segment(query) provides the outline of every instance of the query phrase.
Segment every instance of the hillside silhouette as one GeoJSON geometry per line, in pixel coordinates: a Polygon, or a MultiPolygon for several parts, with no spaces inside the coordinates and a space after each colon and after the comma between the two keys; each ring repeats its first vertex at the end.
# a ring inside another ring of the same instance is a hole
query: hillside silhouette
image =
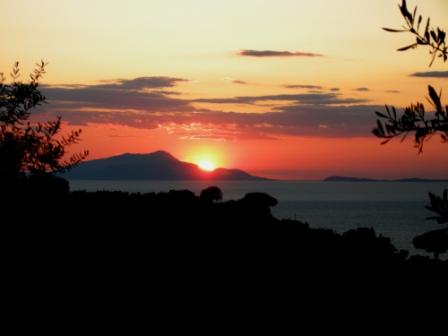
{"type": "Polygon", "coordinates": [[[392,179],[375,179],[362,177],[340,176],[330,176],[323,179],[324,182],[410,182],[414,183],[437,182],[442,182],[440,183],[448,182],[448,179],[431,179],[414,177],[410,178],[392,179]]]}
{"type": "Polygon", "coordinates": [[[251,175],[241,170],[218,168],[211,172],[207,172],[199,168],[196,164],[180,161],[166,151],[157,151],[147,154],[124,154],[107,158],[88,161],[81,163],[63,176],[68,179],[101,180],[267,180],[269,179],[251,175]]]}
{"type": "Polygon", "coordinates": [[[91,257],[103,255],[108,262],[116,258],[125,258],[134,265],[152,260],[161,264],[188,263],[200,267],[211,265],[234,271],[250,268],[272,272],[285,272],[297,275],[299,269],[316,267],[324,269],[344,268],[352,271],[361,269],[371,272],[420,272],[423,268],[428,276],[443,275],[448,271],[448,261],[422,256],[408,256],[408,251],[396,250],[389,238],[376,234],[372,228],[360,228],[340,234],[328,229],[314,229],[304,222],[274,218],[270,209],[278,203],[276,199],[264,193],[248,193],[242,199],[222,201],[223,194],[218,187],[212,186],[202,191],[199,196],[188,190],[175,190],[157,193],[97,192],[69,191],[67,182],[60,178],[45,179],[35,178],[1,194],[1,200],[6,210],[17,204],[27,204],[26,211],[19,213],[21,224],[14,226],[8,225],[6,229],[17,233],[20,238],[19,245],[26,245],[26,251],[32,251],[34,246],[40,250],[50,248],[53,258],[66,258],[74,253],[88,265],[97,262],[91,257]]]}

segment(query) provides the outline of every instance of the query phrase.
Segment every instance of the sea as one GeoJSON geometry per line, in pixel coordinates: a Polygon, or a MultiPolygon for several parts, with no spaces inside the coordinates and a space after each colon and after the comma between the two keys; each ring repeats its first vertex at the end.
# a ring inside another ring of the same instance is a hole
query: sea
{"type": "Polygon", "coordinates": [[[249,192],[264,192],[278,199],[278,205],[272,208],[272,214],[278,218],[294,219],[306,222],[313,228],[328,228],[340,233],[360,227],[371,227],[378,233],[391,239],[392,243],[399,249],[406,249],[412,254],[426,254],[422,251],[413,249],[412,238],[427,231],[445,227],[433,220],[427,220],[435,214],[425,208],[429,203],[428,191],[441,195],[444,189],[448,189],[448,183],[430,182],[335,182],[313,181],[157,181],[124,181],[70,180],[71,191],[78,190],[94,191],[101,190],[136,192],[144,193],[149,192],[166,192],[170,190],[188,189],[199,195],[200,191],[211,185],[218,186],[223,192],[224,200],[239,199],[249,192]]]}

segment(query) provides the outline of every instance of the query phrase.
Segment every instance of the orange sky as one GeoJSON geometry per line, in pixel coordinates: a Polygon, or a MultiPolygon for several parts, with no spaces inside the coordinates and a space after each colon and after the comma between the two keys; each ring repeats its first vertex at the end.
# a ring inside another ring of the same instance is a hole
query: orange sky
{"type": "MultiPolygon", "coordinates": [[[[83,128],[83,141],[75,149],[89,149],[92,159],[128,152],[148,152],[163,149],[182,160],[196,162],[207,159],[219,166],[238,168],[269,177],[291,179],[318,179],[330,175],[349,175],[390,178],[418,176],[425,177],[448,177],[448,146],[435,137],[427,143],[421,156],[410,142],[401,143],[397,140],[384,146],[369,133],[375,125],[375,111],[382,110],[385,103],[403,106],[415,101],[424,101],[428,83],[439,89],[446,87],[447,76],[428,76],[429,71],[447,72],[448,64],[438,61],[430,69],[428,51],[423,48],[402,53],[395,52],[397,48],[413,42],[411,36],[386,33],[380,27],[400,27],[402,20],[395,1],[385,0],[245,0],[188,0],[71,1],[43,0],[38,2],[18,0],[0,3],[0,11],[5,14],[0,24],[1,31],[8,31],[3,38],[0,71],[8,73],[14,61],[19,60],[24,74],[32,70],[33,64],[41,59],[49,62],[42,88],[50,104],[36,112],[36,119],[45,120],[59,114],[66,123],[65,128],[83,128]],[[424,77],[410,76],[422,72],[424,77]]],[[[444,0],[407,1],[410,8],[417,4],[422,14],[443,27],[448,13],[448,2],[444,0]]]]}

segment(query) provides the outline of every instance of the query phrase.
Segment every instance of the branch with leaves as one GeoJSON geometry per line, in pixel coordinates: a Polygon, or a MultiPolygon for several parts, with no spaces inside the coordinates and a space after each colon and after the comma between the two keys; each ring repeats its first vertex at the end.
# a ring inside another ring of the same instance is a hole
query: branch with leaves
{"type": "Polygon", "coordinates": [[[421,25],[423,21],[422,15],[417,15],[417,5],[411,14],[407,7],[406,0],[403,0],[401,5],[398,6],[405,21],[405,25],[402,29],[382,28],[386,31],[395,33],[400,32],[407,32],[412,34],[415,36],[416,42],[412,44],[398,49],[398,51],[404,51],[416,48],[419,46],[428,46],[430,49],[431,58],[430,67],[436,58],[437,57],[442,58],[446,62],[448,58],[448,47],[445,40],[446,38],[446,32],[439,28],[430,28],[430,18],[427,18],[425,28],[422,32],[421,29],[421,25]]]}
{"type": "Polygon", "coordinates": [[[30,80],[27,84],[19,81],[20,74],[19,63],[15,63],[10,74],[12,80],[12,84],[5,84],[5,76],[0,72],[0,177],[13,178],[25,173],[37,175],[51,174],[68,170],[85,159],[89,155],[87,151],[75,154],[67,158],[67,147],[79,141],[81,130],[72,131],[66,136],[61,136],[61,118],[43,123],[31,124],[28,120],[31,114],[32,109],[46,102],[46,99],[39,90],[39,80],[45,72],[46,63],[41,61],[30,75],[30,80]]]}
{"type": "Polygon", "coordinates": [[[440,224],[448,223],[448,192],[446,189],[443,194],[443,197],[441,197],[432,193],[429,193],[431,204],[430,206],[426,206],[427,209],[431,211],[436,213],[438,216],[434,217],[430,217],[426,219],[432,219],[436,220],[440,224]]]}
{"type": "Polygon", "coordinates": [[[32,109],[40,105],[45,102],[45,98],[38,89],[38,81],[45,72],[46,63],[41,61],[30,76],[31,81],[28,83],[23,83],[18,80],[20,76],[19,62],[15,63],[10,73],[13,83],[9,84],[10,85],[4,83],[6,79],[3,73],[0,73],[0,125],[7,125],[13,127],[27,119],[30,115],[32,109]]]}
{"type": "MultiPolygon", "coordinates": [[[[415,132],[415,145],[422,154],[424,142],[438,132],[443,142],[448,143],[448,105],[443,106],[441,99],[441,92],[437,93],[433,86],[428,86],[429,97],[427,98],[435,111],[432,118],[428,118],[423,103],[412,104],[404,109],[404,113],[399,117],[395,108],[386,106],[386,113],[376,112],[376,115],[380,118],[377,122],[377,127],[372,131],[375,136],[385,139],[382,144],[388,143],[391,139],[401,136],[403,141],[410,132],[415,132]]],[[[412,13],[408,10],[406,1],[403,0],[399,8],[401,13],[405,20],[406,25],[400,30],[388,28],[382,28],[389,32],[409,32],[416,36],[416,42],[412,44],[398,49],[398,51],[404,51],[422,46],[430,47],[431,61],[429,67],[434,63],[436,57],[442,58],[445,63],[448,58],[448,48],[445,41],[446,33],[438,27],[435,29],[430,27],[430,18],[427,19],[424,31],[420,31],[423,16],[417,14],[417,6],[412,13]]],[[[414,238],[413,243],[417,249],[423,249],[434,254],[436,260],[440,253],[445,253],[448,249],[448,228],[427,232],[414,238]]],[[[442,224],[448,222],[448,205],[447,190],[445,190],[442,197],[429,193],[431,205],[425,208],[436,213],[438,217],[428,217],[442,224]]]]}
{"type": "Polygon", "coordinates": [[[415,145],[422,154],[424,141],[432,137],[434,134],[439,133],[443,142],[448,142],[448,105],[443,106],[441,100],[441,93],[438,94],[432,86],[428,86],[429,95],[428,100],[435,109],[434,117],[428,120],[424,105],[421,103],[412,104],[404,109],[404,113],[399,117],[395,108],[386,106],[386,114],[378,111],[375,114],[380,118],[377,122],[377,127],[372,130],[373,134],[379,138],[385,139],[382,144],[388,143],[391,139],[402,136],[402,142],[410,132],[415,132],[415,145]]]}
{"type": "MultiPolygon", "coordinates": [[[[381,112],[376,112],[376,115],[380,118],[377,122],[377,127],[372,130],[373,134],[380,138],[385,139],[382,144],[388,143],[392,138],[401,137],[403,141],[410,132],[415,132],[415,145],[422,154],[424,142],[438,132],[441,136],[442,142],[448,142],[448,105],[443,106],[441,99],[441,92],[438,94],[432,86],[428,86],[429,95],[428,100],[435,110],[434,117],[428,120],[424,105],[421,103],[412,104],[404,109],[404,113],[398,117],[395,107],[390,107],[386,106],[386,114],[381,112]]],[[[445,63],[448,58],[448,48],[445,41],[446,33],[438,27],[435,29],[430,27],[430,18],[427,19],[426,26],[424,32],[420,33],[421,24],[423,20],[422,16],[417,14],[417,8],[416,6],[411,14],[407,7],[406,0],[403,0],[399,8],[401,13],[405,20],[406,24],[401,30],[386,28],[383,29],[390,32],[409,32],[417,36],[414,44],[398,49],[398,51],[403,51],[415,48],[420,45],[424,45],[429,46],[431,57],[430,67],[437,56],[442,58],[445,63]]]]}

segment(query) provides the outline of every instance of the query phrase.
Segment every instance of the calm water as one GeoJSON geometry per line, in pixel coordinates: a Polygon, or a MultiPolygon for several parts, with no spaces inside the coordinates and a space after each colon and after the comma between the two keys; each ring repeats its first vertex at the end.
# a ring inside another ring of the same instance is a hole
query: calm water
{"type": "Polygon", "coordinates": [[[248,192],[265,192],[277,198],[279,203],[273,210],[273,214],[279,218],[290,218],[308,222],[311,227],[330,228],[341,233],[353,228],[362,227],[372,227],[379,233],[391,238],[395,246],[414,252],[412,242],[413,237],[426,231],[443,227],[434,221],[424,220],[433,214],[424,207],[429,204],[427,195],[428,191],[441,194],[444,189],[448,189],[448,183],[387,183],[299,181],[216,182],[212,183],[205,181],[70,181],[71,190],[85,190],[89,191],[104,190],[116,190],[134,192],[153,192],[168,191],[172,189],[188,189],[198,194],[203,189],[211,185],[218,185],[224,193],[224,199],[238,199],[242,197],[248,192]]]}

